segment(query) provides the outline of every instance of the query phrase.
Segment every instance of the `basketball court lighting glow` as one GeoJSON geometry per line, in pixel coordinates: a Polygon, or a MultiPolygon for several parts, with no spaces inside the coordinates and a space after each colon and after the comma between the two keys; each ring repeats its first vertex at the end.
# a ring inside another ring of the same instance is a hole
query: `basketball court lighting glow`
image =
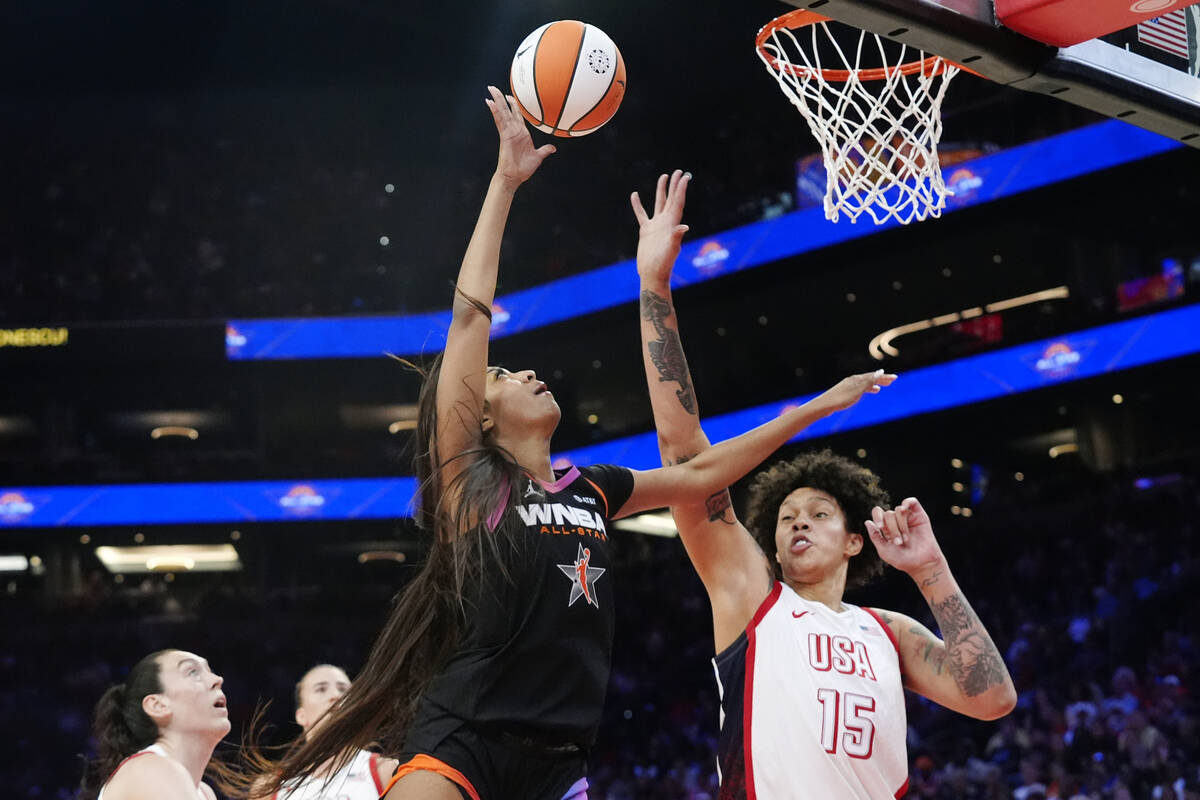
{"type": "Polygon", "coordinates": [[[197,440],[199,436],[199,432],[195,428],[184,426],[161,426],[153,428],[150,432],[151,438],[157,440],[163,438],[186,438],[192,440],[197,440]]]}
{"type": "Polygon", "coordinates": [[[672,515],[666,510],[635,515],[612,523],[615,528],[626,531],[664,537],[676,537],[678,533],[672,515]]]}
{"type": "Polygon", "coordinates": [[[1055,459],[1066,454],[1078,452],[1079,448],[1078,444],[1074,443],[1065,443],[1051,446],[1048,451],[1049,458],[1055,459]]]}
{"type": "Polygon", "coordinates": [[[29,566],[29,561],[25,555],[0,555],[0,573],[18,573],[25,572],[29,566]]]}
{"type": "Polygon", "coordinates": [[[369,562],[386,561],[390,561],[403,564],[406,560],[406,556],[403,552],[395,550],[372,550],[360,553],[356,559],[359,564],[365,564],[369,562]]]}
{"type": "Polygon", "coordinates": [[[227,543],[214,545],[169,545],[134,547],[101,546],[96,548],[97,557],[111,573],[144,573],[168,571],[190,571],[201,572],[236,571],[242,568],[238,554],[233,545],[227,543]]]}
{"type": "Polygon", "coordinates": [[[879,334],[872,339],[868,346],[869,353],[875,360],[882,360],[887,356],[899,356],[899,350],[891,344],[893,340],[903,335],[945,325],[980,316],[984,313],[994,313],[1044,301],[1069,298],[1069,289],[1065,285],[1053,288],[1040,291],[987,304],[981,308],[977,307],[943,315],[893,328],[879,334]]]}

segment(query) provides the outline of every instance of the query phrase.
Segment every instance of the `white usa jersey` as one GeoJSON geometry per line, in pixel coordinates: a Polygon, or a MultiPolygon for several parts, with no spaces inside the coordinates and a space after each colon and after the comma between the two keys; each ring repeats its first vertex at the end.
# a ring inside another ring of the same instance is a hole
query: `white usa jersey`
{"type": "Polygon", "coordinates": [[[332,776],[322,776],[312,777],[296,785],[286,786],[274,795],[274,800],[378,800],[384,788],[379,780],[377,768],[379,755],[366,751],[359,751],[348,764],[332,776]]]}
{"type": "Polygon", "coordinates": [[[739,639],[714,658],[721,703],[721,730],[717,756],[721,777],[720,800],[885,800],[902,796],[908,784],[905,699],[897,644],[891,631],[872,611],[852,605],[837,613],[823,604],[806,600],[782,583],[777,583],[739,639]]]}

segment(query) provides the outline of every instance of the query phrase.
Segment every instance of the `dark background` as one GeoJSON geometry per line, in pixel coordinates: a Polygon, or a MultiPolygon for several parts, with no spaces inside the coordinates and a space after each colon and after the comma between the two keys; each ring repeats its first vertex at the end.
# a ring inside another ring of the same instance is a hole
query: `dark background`
{"type": "MultiPolygon", "coordinates": [[[[230,364],[220,349],[225,318],[411,312],[443,308],[495,158],[495,132],[482,100],[487,83],[505,86],[513,49],[530,30],[553,18],[584,18],[612,35],[627,62],[629,90],[616,118],[593,136],[566,142],[519,194],[503,246],[500,293],[528,287],[634,256],[637,230],[626,199],[633,188],[648,194],[658,173],[679,167],[695,174],[685,218],[697,238],[793,208],[796,161],[816,151],[808,130],[752,52],[758,26],[791,7],[768,2],[436,4],[317,0],[236,2],[46,0],[0,11],[0,327],[71,325],[80,344],[72,356],[0,350],[0,485],[409,475],[407,435],[348,425],[345,409],[415,402],[418,381],[387,359],[230,364]],[[197,441],[150,440],[147,411],[203,411],[208,421],[197,441]]],[[[1196,211],[1197,154],[1190,148],[685,289],[675,295],[702,412],[712,415],[824,388],[848,373],[874,368],[866,342],[892,326],[1062,284],[1071,298],[1003,313],[996,341],[951,327],[905,338],[888,369],[903,370],[1195,301],[1194,271],[1182,298],[1129,311],[1117,309],[1116,285],[1200,256],[1196,211]]],[[[7,581],[4,631],[5,721],[23,723],[43,707],[47,732],[22,738],[21,796],[55,796],[73,783],[88,710],[107,682],[162,640],[218,655],[240,713],[268,695],[287,707],[290,684],[309,663],[331,659],[353,670],[424,544],[407,522],[240,526],[238,544],[246,569],[235,576],[155,576],[118,583],[93,558],[95,544],[228,541],[231,526],[4,532],[2,551],[41,555],[46,568],[7,581]],[[356,563],[357,552],[379,543],[404,550],[410,565],[356,563]]],[[[1022,538],[1069,528],[1069,546],[1088,547],[1077,521],[1099,505],[1121,512],[1134,478],[1170,476],[1176,512],[1143,527],[1149,562],[1171,574],[1175,527],[1188,519],[1200,436],[1194,411],[1195,357],[835,437],[823,442],[876,468],[897,497],[922,496],[962,560],[1021,550],[1022,538]],[[975,468],[990,488],[970,521],[948,513],[965,500],[950,485],[975,468]],[[1059,525],[1021,521],[1046,511],[1059,492],[1079,502],[1059,525]],[[1049,444],[1082,442],[1079,453],[1051,460],[1049,444]]],[[[564,407],[557,450],[647,430],[650,425],[633,304],[495,343],[493,360],[512,368],[534,367],[564,407]]],[[[642,654],[674,643],[681,694],[705,696],[676,727],[712,732],[707,609],[679,545],[630,535],[628,597],[652,603],[659,574],[667,589],[653,623],[631,605],[617,672],[637,675],[626,694],[655,698],[661,676],[649,675],[642,654]]],[[[1089,112],[960,75],[944,106],[944,142],[985,152],[1098,121],[1089,112]]],[[[1011,642],[1019,623],[1073,597],[1037,595],[1029,578],[1028,601],[997,621],[1011,642]]],[[[1079,602],[1114,578],[1100,557],[1073,580],[1079,602]]],[[[916,615],[920,600],[894,580],[880,598],[916,615]]],[[[1143,642],[1109,648],[1094,674],[1106,675],[1143,642]]],[[[984,570],[981,603],[995,606],[1009,589],[984,570]]],[[[685,760],[710,769],[701,732],[685,760]]],[[[1147,635],[1172,633],[1193,623],[1151,622],[1147,635]]],[[[681,746],[669,736],[660,759],[665,772],[681,746]]],[[[630,765],[611,747],[614,775],[630,765]]]]}

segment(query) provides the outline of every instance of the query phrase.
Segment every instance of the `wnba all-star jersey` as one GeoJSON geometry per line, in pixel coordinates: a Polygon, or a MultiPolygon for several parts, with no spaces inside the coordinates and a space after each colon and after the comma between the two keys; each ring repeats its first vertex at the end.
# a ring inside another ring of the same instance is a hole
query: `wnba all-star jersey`
{"type": "Polygon", "coordinates": [[[273,796],[273,800],[378,800],[383,791],[384,787],[379,780],[377,769],[379,756],[372,752],[360,750],[349,763],[332,776],[312,777],[294,786],[286,786],[273,796]]]}
{"type": "Polygon", "coordinates": [[[473,593],[461,643],[423,695],[407,747],[427,752],[462,723],[504,728],[586,746],[595,741],[610,671],[614,624],[610,520],[632,493],[633,477],[628,469],[610,466],[590,466],[557,472],[553,484],[526,478],[524,485],[512,487],[514,505],[506,517],[489,519],[487,535],[504,535],[505,564],[485,565],[481,584],[473,593]]]}
{"type": "Polygon", "coordinates": [[[899,797],[907,790],[906,713],[898,649],[892,633],[873,612],[853,605],[838,613],[823,604],[805,600],[784,584],[778,582],[739,638],[713,659],[721,697],[721,729],[717,755],[721,779],[720,800],[881,800],[899,797]]]}

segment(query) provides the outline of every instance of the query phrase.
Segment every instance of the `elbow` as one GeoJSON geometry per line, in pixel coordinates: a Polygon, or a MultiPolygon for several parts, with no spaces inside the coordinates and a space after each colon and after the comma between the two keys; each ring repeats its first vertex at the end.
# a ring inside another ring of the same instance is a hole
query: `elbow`
{"type": "Polygon", "coordinates": [[[983,721],[993,721],[1006,716],[1015,709],[1017,701],[1017,693],[1010,682],[1003,687],[997,690],[983,702],[976,707],[972,716],[983,721]]]}

